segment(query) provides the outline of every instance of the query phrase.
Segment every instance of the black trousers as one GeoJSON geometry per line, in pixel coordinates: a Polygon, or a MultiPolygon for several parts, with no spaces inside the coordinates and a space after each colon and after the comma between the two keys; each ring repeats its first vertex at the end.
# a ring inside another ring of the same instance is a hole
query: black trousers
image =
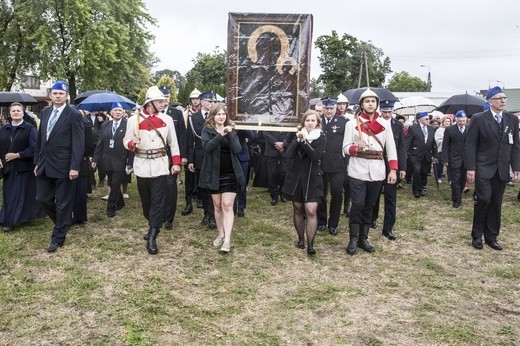
{"type": "Polygon", "coordinates": [[[87,211],[88,189],[89,182],[90,176],[79,176],[76,180],[75,205],[73,215],[73,222],[79,222],[79,223],[87,221],[87,211]]]}
{"type": "Polygon", "coordinates": [[[281,192],[289,166],[289,160],[285,158],[265,157],[267,160],[267,169],[268,187],[268,191],[272,199],[277,199],[281,192]]]}
{"type": "MultiPolygon", "coordinates": [[[[382,183],[382,190],[384,190],[384,221],[382,230],[385,232],[392,231],[396,221],[396,213],[397,187],[397,183],[392,184],[388,184],[386,178],[382,183]]],[[[381,192],[377,198],[376,202],[373,209],[372,216],[373,221],[377,220],[379,212],[381,192]]]]}
{"type": "Polygon", "coordinates": [[[413,194],[421,194],[422,190],[427,184],[427,176],[429,172],[431,165],[431,161],[421,160],[416,160],[412,160],[413,173],[412,190],[413,194]]]}
{"type": "Polygon", "coordinates": [[[137,185],[141,201],[144,216],[148,221],[149,226],[152,228],[160,228],[164,220],[164,209],[166,198],[167,189],[165,187],[167,183],[167,175],[151,178],[137,177],[137,185]]]}
{"type": "Polygon", "coordinates": [[[328,228],[337,228],[341,212],[343,197],[343,186],[345,173],[342,171],[338,172],[323,172],[324,201],[318,205],[318,225],[327,225],[327,196],[330,184],[330,210],[328,220],[328,228]]]}
{"type": "Polygon", "coordinates": [[[476,201],[474,205],[474,210],[472,232],[472,238],[481,238],[483,233],[486,240],[490,241],[495,240],[499,234],[501,223],[501,209],[504,191],[506,186],[506,182],[500,179],[498,171],[495,174],[491,179],[480,178],[477,170],[476,174],[475,185],[476,201]]]}
{"type": "Polygon", "coordinates": [[[241,161],[241,166],[245,179],[245,185],[246,185],[243,189],[239,189],[239,190],[237,194],[237,198],[235,199],[235,203],[238,209],[246,209],[247,199],[247,190],[246,186],[248,185],[249,177],[249,161],[243,161],[242,163],[241,161]]]}
{"type": "Polygon", "coordinates": [[[347,210],[351,199],[350,194],[350,178],[348,175],[348,171],[346,168],[344,173],[343,192],[343,203],[345,212],[347,210]]]}
{"type": "Polygon", "coordinates": [[[448,165],[447,172],[450,178],[451,183],[452,199],[453,202],[461,202],[462,197],[462,193],[467,180],[467,171],[463,165],[459,168],[453,168],[448,165]]]}
{"type": "Polygon", "coordinates": [[[107,213],[113,213],[125,206],[123,195],[121,191],[121,187],[124,181],[126,180],[127,176],[125,171],[107,171],[106,173],[108,178],[108,182],[110,187],[110,191],[107,203],[107,213]]]}
{"type": "Polygon", "coordinates": [[[350,212],[350,223],[355,224],[363,224],[370,225],[372,218],[372,212],[378,196],[381,191],[382,181],[364,181],[350,177],[350,187],[352,204],[350,212]]]}
{"type": "Polygon", "coordinates": [[[37,177],[37,193],[36,200],[40,202],[45,212],[54,221],[54,226],[51,238],[51,243],[63,244],[65,240],[68,231],[73,221],[73,212],[75,204],[75,200],[76,180],[71,180],[67,177],[62,179],[53,178],[49,178],[43,175],[37,177]]]}
{"type": "Polygon", "coordinates": [[[187,167],[185,164],[184,168],[185,180],[184,178],[185,194],[185,198],[186,204],[190,204],[191,203],[193,198],[196,197],[197,193],[197,185],[196,174],[195,172],[191,172],[187,167]]]}
{"type": "MultiPolygon", "coordinates": [[[[204,214],[205,216],[214,217],[214,209],[213,202],[210,191],[200,188],[198,190],[198,195],[202,202],[203,206],[204,214]]],[[[200,176],[200,169],[197,169],[196,172],[197,176],[200,176]]]]}
{"type": "Polygon", "coordinates": [[[167,175],[167,183],[166,187],[167,191],[165,207],[164,214],[164,221],[168,221],[173,223],[174,218],[176,213],[178,196],[177,174],[173,175],[167,175]]]}

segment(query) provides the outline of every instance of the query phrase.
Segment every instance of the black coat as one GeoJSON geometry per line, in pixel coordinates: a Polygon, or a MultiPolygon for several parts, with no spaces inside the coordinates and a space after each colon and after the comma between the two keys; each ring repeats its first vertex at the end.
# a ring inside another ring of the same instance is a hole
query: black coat
{"type": "Polygon", "coordinates": [[[264,155],[265,157],[280,158],[282,157],[282,153],[275,148],[275,142],[283,142],[284,148],[284,152],[290,144],[289,139],[290,133],[285,132],[269,131],[263,131],[259,132],[259,136],[265,140],[265,148],[264,155]]]}
{"type": "Polygon", "coordinates": [[[48,139],[46,137],[48,123],[53,107],[48,107],[41,112],[41,121],[38,133],[35,151],[34,162],[37,166],[37,176],[44,174],[49,178],[69,178],[69,170],[75,170],[79,172],[84,152],[85,139],[83,121],[81,113],[66,104],[48,139]]]}
{"type": "Polygon", "coordinates": [[[449,167],[456,169],[460,168],[462,166],[464,157],[464,147],[466,136],[469,126],[465,126],[464,134],[461,133],[457,124],[455,124],[446,128],[444,134],[442,146],[443,154],[443,158],[444,162],[448,164],[449,167]]]}
{"type": "Polygon", "coordinates": [[[342,116],[334,115],[328,125],[326,124],[325,117],[322,115],[322,127],[327,139],[326,142],[326,147],[323,153],[323,156],[321,160],[321,170],[328,173],[346,171],[347,165],[347,159],[344,157],[342,148],[345,129],[348,120],[342,116]]]}
{"type": "Polygon", "coordinates": [[[323,173],[320,166],[320,160],[326,147],[326,138],[323,132],[320,137],[314,140],[310,144],[308,141],[298,142],[296,138],[291,142],[284,156],[292,159],[291,165],[286,176],[282,192],[287,195],[294,196],[299,182],[304,190],[303,193],[305,201],[309,199],[322,198],[324,194],[323,179],[323,173]]]}
{"type": "Polygon", "coordinates": [[[101,161],[106,171],[118,171],[120,172],[125,171],[127,165],[132,165],[134,152],[127,150],[124,146],[123,139],[126,133],[127,119],[122,119],[117,130],[113,136],[112,134],[113,120],[103,124],[100,134],[100,138],[96,147],[93,161],[97,163],[101,161]],[[114,142],[114,147],[110,149],[110,141],[112,138],[114,142]]]}
{"type": "Polygon", "coordinates": [[[33,160],[36,141],[36,129],[30,124],[24,121],[22,124],[14,127],[9,123],[0,128],[0,160],[1,158],[5,170],[11,172],[17,172],[32,171],[34,168],[33,160]],[[5,155],[8,153],[19,153],[20,158],[9,162],[5,162],[5,155]]]}
{"type": "Polygon", "coordinates": [[[436,157],[437,153],[437,149],[436,142],[434,136],[435,130],[431,126],[427,126],[428,136],[426,143],[425,142],[423,133],[420,124],[415,124],[409,127],[405,140],[405,144],[406,150],[409,156],[412,161],[423,161],[430,162],[432,161],[432,157],[436,157]]]}
{"type": "MultiPolygon", "coordinates": [[[[198,186],[205,189],[214,190],[219,190],[220,172],[220,160],[221,142],[224,137],[213,128],[206,125],[203,129],[201,138],[204,152],[203,163],[202,163],[198,186]]],[[[241,151],[242,147],[239,141],[238,136],[236,131],[232,131],[226,135],[226,136],[230,143],[231,158],[233,170],[238,182],[239,188],[245,188],[245,179],[238,155],[241,151]]]]}
{"type": "MultiPolygon", "coordinates": [[[[406,159],[405,141],[404,137],[403,124],[399,121],[395,119],[391,119],[390,121],[397,152],[398,164],[398,171],[406,171],[407,168],[406,159]]],[[[387,159],[385,150],[385,163],[387,167],[388,173],[390,170],[387,159]]]]}
{"type": "MultiPolygon", "coordinates": [[[[186,135],[187,135],[185,123],[183,113],[175,107],[169,106],[166,112],[166,114],[172,118],[174,125],[176,135],[179,149],[181,158],[187,158],[188,156],[186,135]]],[[[170,158],[173,155],[169,155],[170,158]]]]}
{"type": "Polygon", "coordinates": [[[196,169],[201,169],[202,164],[203,160],[204,154],[201,138],[202,131],[204,127],[205,120],[203,116],[201,111],[196,113],[189,116],[188,121],[187,132],[186,136],[187,146],[187,153],[188,163],[194,164],[196,169]]]}
{"type": "Polygon", "coordinates": [[[498,125],[493,116],[491,110],[472,115],[471,121],[466,138],[464,162],[466,170],[476,170],[476,174],[486,179],[491,179],[498,170],[501,181],[510,181],[510,167],[515,171],[520,171],[520,156],[519,127],[518,118],[510,113],[502,112],[502,130],[499,134],[498,125]]]}
{"type": "Polygon", "coordinates": [[[80,167],[79,176],[84,177],[90,177],[90,159],[93,155],[96,147],[97,139],[93,134],[93,130],[89,121],[84,116],[83,121],[85,141],[84,147],[84,151],[82,161],[80,167]]]}

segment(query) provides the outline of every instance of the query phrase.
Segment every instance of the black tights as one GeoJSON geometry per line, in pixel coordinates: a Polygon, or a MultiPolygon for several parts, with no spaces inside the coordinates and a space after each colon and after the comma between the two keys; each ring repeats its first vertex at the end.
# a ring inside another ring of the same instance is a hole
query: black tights
{"type": "Polygon", "coordinates": [[[307,234],[307,246],[309,249],[313,249],[313,244],[316,233],[318,220],[317,219],[317,213],[318,203],[316,202],[300,203],[302,202],[293,202],[293,206],[294,212],[293,217],[294,225],[298,235],[298,244],[304,244],[305,229],[307,234]],[[305,226],[305,220],[307,223],[305,226]]]}

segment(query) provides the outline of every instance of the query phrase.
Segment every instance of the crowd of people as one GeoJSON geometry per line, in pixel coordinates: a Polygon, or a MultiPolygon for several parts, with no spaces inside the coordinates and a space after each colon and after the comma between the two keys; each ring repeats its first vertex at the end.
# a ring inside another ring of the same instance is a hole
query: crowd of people
{"type": "Polygon", "coordinates": [[[472,245],[477,249],[483,249],[482,237],[493,250],[503,249],[497,240],[500,230],[502,197],[507,183],[520,177],[519,118],[505,111],[506,96],[499,87],[490,88],[486,96],[489,108],[469,117],[462,110],[437,120],[424,111],[416,114],[412,123],[393,114],[394,100],[382,100],[369,88],[351,105],[343,94],[325,97],[300,117],[301,121],[295,132],[237,130],[224,105],[216,102],[216,95],[211,91],[200,93],[196,88],[189,96],[190,103],[185,110],[170,105],[170,88],[153,86],[147,90],[143,106],[129,115],[118,102],[112,105],[108,117],[83,112],[67,103],[68,89],[64,81],[57,81],[51,88],[50,97],[52,105],[41,112],[39,126],[24,119],[24,106],[14,102],[10,108],[10,121],[0,128],[0,167],[3,178],[3,205],[0,211],[0,222],[5,232],[11,232],[15,226],[48,215],[54,224],[47,251],[53,253],[63,246],[71,225],[87,221],[87,194],[92,191],[94,169],[100,171],[98,187],[106,179],[108,188],[106,215],[112,219],[125,205],[126,186],[132,173],[136,176],[143,215],[149,226],[144,238],[148,254],[159,253],[157,241],[161,228],[172,229],[178,202],[178,178],[184,166],[185,206],[180,215],[185,216],[194,212],[193,204],[205,211],[200,225],[217,230],[213,245],[225,253],[231,252],[234,216],[245,217],[247,197],[246,190],[251,170],[255,171],[253,185],[267,187],[271,206],[290,200],[293,206],[293,222],[297,236],[296,247],[315,255],[315,234],[326,231],[336,237],[342,212],[349,219],[347,253],[354,256],[358,248],[370,253],[375,251],[368,238],[371,227],[376,229],[381,195],[384,203],[382,234],[390,240],[396,240],[397,189],[409,181],[414,198],[426,197],[428,175],[433,174],[439,184],[446,168],[446,176],[452,191],[452,207],[459,208],[468,183],[475,182],[473,227],[471,233],[472,245]]]}

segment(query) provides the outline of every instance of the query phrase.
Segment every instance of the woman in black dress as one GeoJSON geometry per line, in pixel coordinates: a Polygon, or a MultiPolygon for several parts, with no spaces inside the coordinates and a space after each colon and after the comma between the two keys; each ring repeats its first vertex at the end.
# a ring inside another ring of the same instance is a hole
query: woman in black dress
{"type": "Polygon", "coordinates": [[[298,235],[298,242],[296,246],[301,249],[305,249],[305,232],[307,236],[307,254],[312,255],[316,254],[313,244],[317,228],[317,212],[318,204],[322,202],[324,193],[322,173],[320,166],[320,160],[323,154],[326,142],[326,138],[324,134],[321,130],[321,119],[315,111],[310,110],[303,114],[301,125],[292,142],[285,153],[286,157],[291,158],[292,162],[282,190],[288,200],[293,201],[293,219],[295,228],[298,235]]]}
{"type": "Polygon", "coordinates": [[[224,104],[215,104],[210,111],[201,135],[201,139],[204,150],[204,157],[198,184],[199,187],[210,191],[214,206],[214,212],[218,231],[218,235],[212,244],[216,247],[221,246],[220,251],[228,253],[231,247],[231,236],[234,220],[233,204],[238,190],[245,187],[245,180],[238,155],[242,149],[237,133],[234,129],[234,125],[227,115],[224,104]]]}
{"type": "Polygon", "coordinates": [[[0,164],[3,174],[3,203],[0,213],[0,222],[3,226],[3,230],[7,232],[11,231],[15,225],[27,222],[37,218],[45,216],[40,203],[36,202],[36,178],[33,172],[34,167],[33,160],[37,134],[35,128],[24,120],[24,108],[22,104],[18,103],[14,103],[10,105],[10,122],[0,128],[0,164]]]}

